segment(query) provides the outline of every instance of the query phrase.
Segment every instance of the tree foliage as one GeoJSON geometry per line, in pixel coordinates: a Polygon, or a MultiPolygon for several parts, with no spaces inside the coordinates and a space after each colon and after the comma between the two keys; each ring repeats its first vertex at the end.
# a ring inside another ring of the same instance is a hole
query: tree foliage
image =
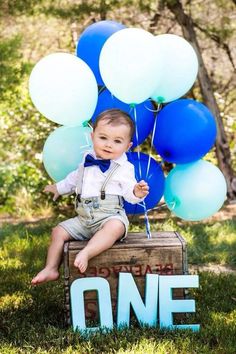
{"type": "MultiPolygon", "coordinates": [[[[140,27],[150,31],[154,34],[171,33],[182,35],[180,27],[172,14],[165,5],[165,0],[154,1],[140,0],[99,0],[93,1],[73,0],[23,0],[12,1],[6,0],[0,0],[0,135],[0,202],[1,206],[17,212],[16,197],[23,188],[31,197],[36,205],[44,200],[41,191],[43,186],[49,179],[42,165],[41,156],[43,145],[48,135],[56,125],[40,115],[32,104],[28,94],[28,79],[31,69],[40,58],[50,53],[60,51],[73,52],[77,38],[84,29],[93,22],[103,19],[110,19],[122,22],[126,25],[140,27]]],[[[235,31],[232,12],[235,8],[234,2],[220,0],[194,0],[190,1],[182,1],[185,10],[192,18],[217,102],[219,106],[231,152],[233,168],[236,168],[236,148],[235,141],[236,133],[235,106],[236,98],[234,70],[235,66],[233,52],[235,45],[234,35],[235,31]]],[[[197,82],[189,95],[194,98],[202,100],[197,82]]]]}

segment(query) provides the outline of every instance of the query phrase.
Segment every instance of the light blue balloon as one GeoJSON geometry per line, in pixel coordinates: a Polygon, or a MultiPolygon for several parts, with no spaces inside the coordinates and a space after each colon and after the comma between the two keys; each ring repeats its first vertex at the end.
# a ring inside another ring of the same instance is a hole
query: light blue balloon
{"type": "Polygon", "coordinates": [[[118,31],[110,36],[104,44],[100,54],[99,63],[100,73],[105,85],[112,94],[121,101],[128,104],[138,104],[143,102],[149,98],[153,92],[156,86],[156,82],[158,74],[154,75],[155,70],[158,59],[154,52],[154,37],[151,33],[139,28],[126,28],[118,31]]]}
{"type": "Polygon", "coordinates": [[[76,125],[82,125],[83,122],[90,119],[96,107],[98,96],[98,91],[95,76],[87,64],[81,59],[72,54],[64,53],[53,53],[43,58],[36,64],[31,73],[29,81],[29,91],[31,99],[38,110],[47,118],[59,124],[71,126],[76,125]]]}
{"type": "Polygon", "coordinates": [[[76,169],[81,162],[85,151],[90,150],[92,146],[91,135],[91,128],[87,127],[80,126],[72,127],[67,127],[63,126],[56,129],[50,134],[45,143],[43,150],[43,160],[44,166],[47,172],[51,178],[55,181],[59,181],[65,178],[67,175],[69,173],[76,169]]]}
{"type": "Polygon", "coordinates": [[[158,59],[154,75],[156,75],[156,86],[151,97],[156,101],[160,103],[173,101],[184,95],[193,85],[198,72],[198,61],[197,56],[191,44],[182,37],[172,34],[163,34],[155,37],[154,45],[158,59]]]}
{"type": "Polygon", "coordinates": [[[166,179],[164,195],[165,202],[166,202],[169,209],[177,216],[185,220],[194,221],[198,221],[211,216],[220,209],[226,199],[227,187],[225,179],[221,171],[216,166],[209,162],[203,160],[199,160],[193,163],[178,165],[172,169],[166,179]]]}

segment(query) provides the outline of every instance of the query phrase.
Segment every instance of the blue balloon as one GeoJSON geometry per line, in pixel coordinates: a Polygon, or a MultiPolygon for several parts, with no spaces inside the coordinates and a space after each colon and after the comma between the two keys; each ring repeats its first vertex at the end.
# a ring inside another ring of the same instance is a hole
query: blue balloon
{"type": "MultiPolygon", "coordinates": [[[[149,156],[143,153],[140,153],[140,160],[138,152],[131,152],[127,154],[128,160],[134,165],[135,169],[135,174],[137,181],[144,180],[148,183],[149,187],[149,193],[145,199],[146,209],[152,209],[159,202],[164,193],[165,179],[164,174],[162,170],[161,165],[152,158],[150,159],[150,163],[148,175],[146,177],[148,165],[149,156]],[[141,177],[139,171],[141,167],[141,177]]],[[[137,204],[131,204],[125,201],[124,206],[127,214],[144,214],[144,206],[137,204]]]]}
{"type": "Polygon", "coordinates": [[[105,85],[101,77],[99,67],[99,58],[101,50],[106,40],[114,33],[127,27],[122,24],[114,21],[104,20],[106,21],[100,21],[91,25],[87,27],[81,35],[79,39],[77,44],[76,55],[80,58],[86,62],[93,72],[96,78],[98,85],[105,85]]]}
{"type": "Polygon", "coordinates": [[[179,165],[172,169],[166,179],[164,197],[168,207],[175,215],[185,220],[195,221],[199,221],[212,215],[220,209],[226,199],[227,187],[225,179],[221,171],[216,166],[209,162],[204,160],[200,160],[192,163],[179,165]]]}
{"type": "Polygon", "coordinates": [[[142,143],[147,137],[153,129],[155,117],[153,111],[153,106],[150,100],[148,100],[140,104],[135,105],[135,108],[131,107],[130,105],[123,102],[119,100],[111,94],[109,90],[106,89],[100,93],[98,98],[98,102],[94,113],[92,117],[92,122],[95,122],[97,116],[102,112],[109,109],[115,108],[120,109],[124,111],[129,114],[134,122],[135,123],[134,109],[136,110],[136,119],[137,121],[136,128],[138,132],[138,142],[135,133],[132,138],[133,143],[133,147],[134,147],[142,143]]]}
{"type": "Polygon", "coordinates": [[[215,142],[217,131],[215,119],[209,109],[203,104],[191,99],[181,99],[173,102],[164,107],[157,116],[157,123],[154,138],[154,145],[157,151],[163,159],[171,163],[182,164],[191,162],[199,159],[205,155],[211,148],[215,142]]]}

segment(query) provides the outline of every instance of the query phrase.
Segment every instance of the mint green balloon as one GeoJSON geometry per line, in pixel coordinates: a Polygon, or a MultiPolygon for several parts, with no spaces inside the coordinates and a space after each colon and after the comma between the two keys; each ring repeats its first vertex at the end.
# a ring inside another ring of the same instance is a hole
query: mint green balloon
{"type": "Polygon", "coordinates": [[[156,74],[156,86],[151,96],[156,102],[161,103],[171,102],[183,96],[191,88],[195,81],[198,71],[198,61],[197,56],[191,44],[182,37],[172,34],[163,34],[155,37],[154,44],[155,52],[158,58],[156,62],[156,68],[154,72],[154,77],[156,74]]]}
{"type": "Polygon", "coordinates": [[[225,179],[221,171],[216,166],[209,162],[203,160],[199,160],[192,163],[178,165],[170,171],[166,179],[166,182],[164,196],[165,201],[169,209],[177,216],[185,220],[194,221],[198,221],[211,216],[220,209],[226,199],[227,187],[225,179]]]}
{"type": "Polygon", "coordinates": [[[85,151],[90,150],[92,146],[91,135],[92,129],[88,127],[79,126],[73,127],[69,127],[63,126],[54,130],[48,137],[44,145],[43,152],[43,163],[46,170],[50,177],[55,181],[59,181],[66,177],[68,173],[69,173],[76,169],[81,162],[85,151]]]}

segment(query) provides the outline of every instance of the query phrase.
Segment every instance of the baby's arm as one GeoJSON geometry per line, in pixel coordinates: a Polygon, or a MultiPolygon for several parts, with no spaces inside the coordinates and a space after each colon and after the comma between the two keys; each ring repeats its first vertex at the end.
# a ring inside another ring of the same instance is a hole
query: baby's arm
{"type": "Polygon", "coordinates": [[[56,184],[51,184],[53,185],[47,185],[44,189],[43,191],[47,193],[52,193],[53,195],[53,201],[56,201],[57,199],[60,195],[57,189],[57,188],[56,184]]]}
{"type": "Polygon", "coordinates": [[[148,184],[144,181],[142,180],[138,182],[137,181],[135,177],[135,172],[134,167],[131,163],[127,161],[127,163],[122,166],[122,173],[120,173],[119,178],[119,182],[122,188],[122,195],[124,199],[128,202],[132,204],[134,204],[142,202],[149,192],[149,188],[148,184]]]}
{"type": "Polygon", "coordinates": [[[143,180],[141,180],[141,181],[136,184],[135,184],[134,188],[134,192],[133,190],[135,196],[139,198],[143,198],[146,197],[149,192],[149,187],[147,183],[143,180]]]}

